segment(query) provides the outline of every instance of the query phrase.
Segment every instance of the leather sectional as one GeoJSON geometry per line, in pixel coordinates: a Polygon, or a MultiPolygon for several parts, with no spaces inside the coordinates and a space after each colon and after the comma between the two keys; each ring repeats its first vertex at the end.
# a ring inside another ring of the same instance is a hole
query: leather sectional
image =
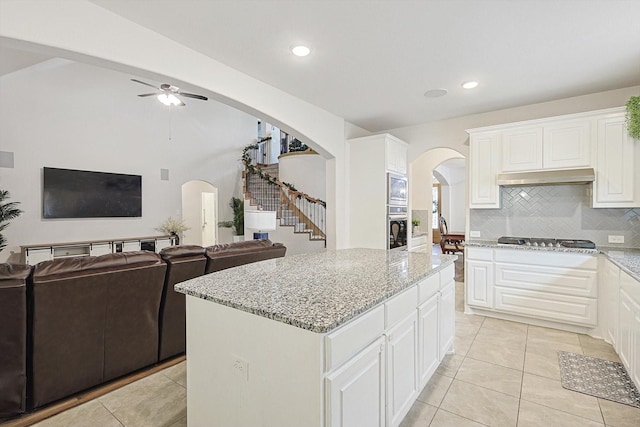
{"type": "Polygon", "coordinates": [[[185,352],[185,295],[173,291],[174,284],[205,274],[240,265],[285,255],[287,247],[267,240],[258,240],[208,247],[187,245],[164,248],[160,254],[144,251],[109,254],[96,257],[80,257],[41,262],[33,266],[0,263],[0,418],[13,416],[44,405],[141,369],[185,352]]]}

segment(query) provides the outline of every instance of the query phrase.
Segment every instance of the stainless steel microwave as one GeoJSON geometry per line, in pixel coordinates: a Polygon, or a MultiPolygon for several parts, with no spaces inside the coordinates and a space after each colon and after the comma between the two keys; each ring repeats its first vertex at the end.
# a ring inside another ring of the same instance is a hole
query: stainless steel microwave
{"type": "Polygon", "coordinates": [[[408,178],[404,175],[399,175],[391,173],[388,173],[388,182],[387,191],[388,197],[387,201],[388,205],[401,206],[408,206],[408,178]]]}

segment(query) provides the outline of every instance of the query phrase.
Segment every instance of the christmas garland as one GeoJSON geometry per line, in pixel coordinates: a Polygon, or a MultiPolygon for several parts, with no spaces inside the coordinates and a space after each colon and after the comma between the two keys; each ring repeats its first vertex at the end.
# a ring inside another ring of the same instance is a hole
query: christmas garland
{"type": "Polygon", "coordinates": [[[304,193],[298,191],[293,184],[279,181],[279,180],[263,171],[259,166],[253,165],[249,153],[250,150],[254,150],[259,148],[259,144],[271,139],[271,136],[259,139],[256,143],[248,145],[243,149],[242,156],[242,162],[249,173],[256,174],[270,185],[281,186],[281,185],[286,187],[299,199],[303,198],[312,203],[317,203],[326,208],[326,202],[319,199],[316,199],[304,193]]]}

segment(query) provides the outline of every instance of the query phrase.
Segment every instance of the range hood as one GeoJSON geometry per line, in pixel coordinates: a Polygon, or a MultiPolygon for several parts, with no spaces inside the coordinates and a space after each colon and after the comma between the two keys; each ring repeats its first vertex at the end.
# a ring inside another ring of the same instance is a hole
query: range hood
{"type": "Polygon", "coordinates": [[[501,186],[522,186],[537,185],[572,184],[587,184],[595,180],[595,173],[593,168],[583,168],[581,169],[576,169],[554,170],[526,172],[504,173],[497,175],[497,184],[501,186]]]}

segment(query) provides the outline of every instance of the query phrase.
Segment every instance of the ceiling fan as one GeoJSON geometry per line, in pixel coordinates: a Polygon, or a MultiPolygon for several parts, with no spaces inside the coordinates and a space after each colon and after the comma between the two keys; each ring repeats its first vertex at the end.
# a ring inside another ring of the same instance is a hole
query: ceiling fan
{"type": "Polygon", "coordinates": [[[204,96],[200,95],[183,92],[177,87],[169,84],[162,84],[158,87],[148,83],[135,79],[130,80],[153,88],[161,92],[159,93],[155,92],[153,93],[141,94],[137,95],[140,97],[157,96],[159,101],[168,106],[174,105],[175,106],[185,106],[185,103],[180,100],[177,96],[181,96],[191,98],[198,99],[206,101],[208,98],[204,96]]]}

